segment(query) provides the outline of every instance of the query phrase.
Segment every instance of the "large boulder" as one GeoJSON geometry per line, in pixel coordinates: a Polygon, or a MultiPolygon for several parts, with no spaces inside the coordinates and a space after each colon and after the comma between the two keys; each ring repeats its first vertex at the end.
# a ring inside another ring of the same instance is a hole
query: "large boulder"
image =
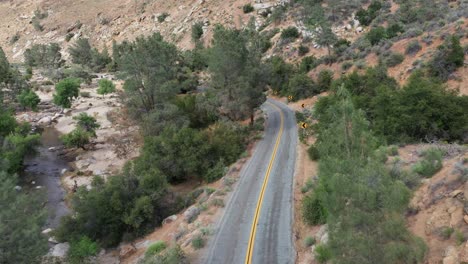
{"type": "Polygon", "coordinates": [[[184,213],[184,218],[187,223],[190,223],[196,219],[196,218],[200,213],[200,209],[196,206],[192,205],[194,206],[189,207],[184,213]]]}
{"type": "Polygon", "coordinates": [[[38,121],[38,125],[50,125],[52,121],[52,118],[50,116],[46,116],[42,118],[38,121]]]}
{"type": "Polygon", "coordinates": [[[62,243],[58,244],[51,248],[48,255],[53,257],[64,258],[65,258],[69,250],[70,246],[68,242],[64,242],[66,243],[62,243]]]}

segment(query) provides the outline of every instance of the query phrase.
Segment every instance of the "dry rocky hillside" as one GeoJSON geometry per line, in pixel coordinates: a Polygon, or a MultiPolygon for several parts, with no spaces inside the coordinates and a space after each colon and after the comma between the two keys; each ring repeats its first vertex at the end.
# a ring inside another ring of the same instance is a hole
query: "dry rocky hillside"
{"type": "MultiPolygon", "coordinates": [[[[319,57],[327,55],[327,49],[318,45],[313,41],[305,41],[315,34],[307,30],[296,11],[291,9],[280,23],[267,23],[268,13],[289,1],[285,0],[116,0],[36,0],[0,0],[0,44],[10,61],[19,63],[23,61],[23,52],[34,44],[58,43],[62,48],[63,58],[68,59],[67,48],[79,38],[89,38],[94,47],[111,49],[113,41],[119,42],[158,32],[183,49],[192,49],[191,26],[199,21],[203,26],[203,42],[209,44],[214,26],[220,24],[239,28],[245,26],[253,17],[256,27],[268,30],[279,29],[296,26],[301,34],[300,38],[284,44],[278,33],[272,37],[272,47],[266,52],[266,56],[280,55],[288,62],[299,62],[303,56],[313,56],[319,57]],[[33,20],[36,10],[48,15],[38,21],[43,30],[37,29],[33,20]],[[256,11],[245,15],[242,6],[251,3],[256,11]],[[306,54],[298,55],[298,48],[301,44],[310,47],[306,54]]],[[[415,234],[424,239],[429,249],[426,263],[441,263],[445,264],[468,263],[468,242],[459,236],[468,237],[468,184],[467,180],[468,152],[466,146],[455,146],[444,147],[443,168],[431,178],[422,180],[422,184],[414,191],[407,219],[407,226],[415,234]]],[[[92,84],[81,88],[83,92],[89,92],[90,97],[79,97],[68,114],[51,105],[53,86],[41,88],[50,90],[37,92],[42,101],[41,112],[23,112],[17,119],[44,125],[53,125],[60,133],[69,133],[75,126],[74,115],[85,112],[96,117],[101,126],[98,130],[94,148],[88,151],[78,150],[72,154],[75,158],[75,173],[68,172],[64,180],[65,186],[72,189],[76,179],[79,185],[89,185],[90,175],[110,175],[119,171],[127,160],[137,156],[139,144],[138,127],[125,119],[120,102],[115,94],[101,99],[95,91],[97,84],[95,79],[92,84]],[[118,142],[131,142],[132,148],[127,149],[118,142]]],[[[163,226],[152,233],[131,243],[122,244],[119,248],[99,254],[99,261],[103,263],[134,263],[143,258],[146,248],[155,241],[162,240],[170,243],[179,239],[190,260],[197,256],[190,246],[191,239],[203,232],[211,234],[211,225],[220,214],[241,166],[245,161],[244,157],[230,168],[230,173],[221,180],[201,190],[195,204],[180,214],[171,216],[163,222],[163,226]],[[193,214],[200,215],[196,221],[191,220],[193,214]]],[[[420,50],[410,56],[405,56],[402,63],[388,69],[388,73],[401,84],[405,83],[412,72],[432,56],[447,34],[459,32],[466,34],[468,23],[466,17],[444,25],[438,31],[395,40],[389,51],[403,54],[411,41],[418,40],[422,46],[420,50]]],[[[307,146],[301,143],[298,147],[298,160],[294,195],[296,215],[295,236],[298,263],[316,263],[313,250],[302,242],[311,235],[319,242],[328,239],[325,226],[310,227],[301,222],[300,209],[304,195],[300,189],[313,177],[317,175],[317,162],[310,161],[307,156],[307,146]]],[[[308,73],[314,80],[322,69],[332,69],[335,78],[355,70],[364,71],[365,66],[376,66],[380,60],[374,49],[349,67],[344,67],[346,61],[341,60],[327,65],[322,64],[308,73]]],[[[369,28],[360,25],[351,15],[332,28],[338,37],[353,41],[368,32],[369,28]]],[[[409,145],[398,149],[398,157],[405,168],[409,168],[421,159],[420,154],[428,145],[409,145]]],[[[459,68],[447,82],[447,86],[463,95],[468,95],[468,70],[466,65],[459,68]]],[[[289,105],[299,112],[304,108],[312,108],[319,96],[289,105]]],[[[460,38],[461,46],[467,46],[468,38],[460,38]]],[[[398,5],[392,1],[391,13],[398,9],[398,5]]],[[[35,74],[32,80],[39,82],[44,80],[35,74]]],[[[121,91],[123,82],[117,81],[117,89],[121,91]]],[[[453,1],[452,8],[459,8],[457,3],[462,1],[453,1]]],[[[308,144],[312,144],[315,139],[309,138],[308,144]]]]}

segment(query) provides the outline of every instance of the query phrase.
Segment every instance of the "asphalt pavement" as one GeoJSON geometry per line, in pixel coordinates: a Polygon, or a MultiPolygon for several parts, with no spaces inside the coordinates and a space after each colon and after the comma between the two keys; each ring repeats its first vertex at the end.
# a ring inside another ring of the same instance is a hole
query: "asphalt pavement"
{"type": "Polygon", "coordinates": [[[258,143],[250,160],[245,164],[240,173],[240,178],[229,197],[222,218],[216,223],[215,232],[208,243],[207,248],[197,262],[217,264],[226,263],[256,263],[279,264],[294,263],[296,254],[294,250],[292,234],[293,212],[293,179],[296,155],[297,133],[298,126],[296,122],[294,112],[285,105],[269,98],[262,108],[266,115],[266,126],[263,139],[258,143]]]}

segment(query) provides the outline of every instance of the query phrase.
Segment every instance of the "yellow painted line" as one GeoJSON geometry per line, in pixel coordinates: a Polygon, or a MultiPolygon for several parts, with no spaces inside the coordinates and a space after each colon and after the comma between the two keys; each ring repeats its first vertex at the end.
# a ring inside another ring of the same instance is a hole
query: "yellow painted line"
{"type": "Polygon", "coordinates": [[[259,198],[257,204],[255,213],[254,218],[251,229],[249,241],[246,255],[245,264],[252,264],[252,259],[255,241],[256,231],[256,226],[257,226],[260,213],[262,205],[264,195],[270,174],[276,155],[283,131],[283,127],[284,121],[283,113],[280,108],[275,105],[271,103],[266,102],[279,110],[280,116],[280,130],[277,136],[275,145],[264,179],[262,187],[259,198]]]}

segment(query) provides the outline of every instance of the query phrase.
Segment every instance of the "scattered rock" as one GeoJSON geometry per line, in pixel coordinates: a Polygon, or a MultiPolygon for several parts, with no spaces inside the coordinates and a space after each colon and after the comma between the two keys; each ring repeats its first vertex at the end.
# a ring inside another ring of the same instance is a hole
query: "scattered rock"
{"type": "Polygon", "coordinates": [[[65,258],[69,250],[70,246],[68,242],[64,242],[66,243],[61,243],[56,245],[52,248],[50,250],[48,255],[53,256],[51,257],[65,258]]]}
{"type": "Polygon", "coordinates": [[[363,32],[363,28],[359,26],[359,27],[356,28],[356,32],[360,33],[363,32]]]}
{"type": "Polygon", "coordinates": [[[49,147],[48,150],[51,151],[55,151],[56,149],[56,147],[49,147]]]}
{"type": "Polygon", "coordinates": [[[448,246],[445,251],[444,254],[443,264],[458,264],[459,262],[458,257],[458,253],[455,247],[453,246],[448,246]]]}
{"type": "Polygon", "coordinates": [[[68,170],[65,168],[61,170],[61,175],[64,175],[68,170]]]}
{"type": "Polygon", "coordinates": [[[136,248],[132,245],[123,245],[120,250],[119,255],[121,259],[125,259],[126,258],[132,254],[136,251],[136,248]]]}
{"type": "Polygon", "coordinates": [[[60,243],[56,240],[56,238],[52,236],[50,238],[49,236],[48,242],[56,244],[60,243]]]}
{"type": "Polygon", "coordinates": [[[17,191],[21,191],[22,189],[22,187],[20,186],[16,186],[13,188],[17,191]]]}
{"type": "Polygon", "coordinates": [[[177,219],[177,215],[172,215],[168,217],[163,220],[162,224],[165,225],[173,222],[177,219]]]}
{"type": "Polygon", "coordinates": [[[38,125],[50,125],[52,121],[52,118],[49,116],[47,116],[42,118],[38,121],[38,125]]]}

